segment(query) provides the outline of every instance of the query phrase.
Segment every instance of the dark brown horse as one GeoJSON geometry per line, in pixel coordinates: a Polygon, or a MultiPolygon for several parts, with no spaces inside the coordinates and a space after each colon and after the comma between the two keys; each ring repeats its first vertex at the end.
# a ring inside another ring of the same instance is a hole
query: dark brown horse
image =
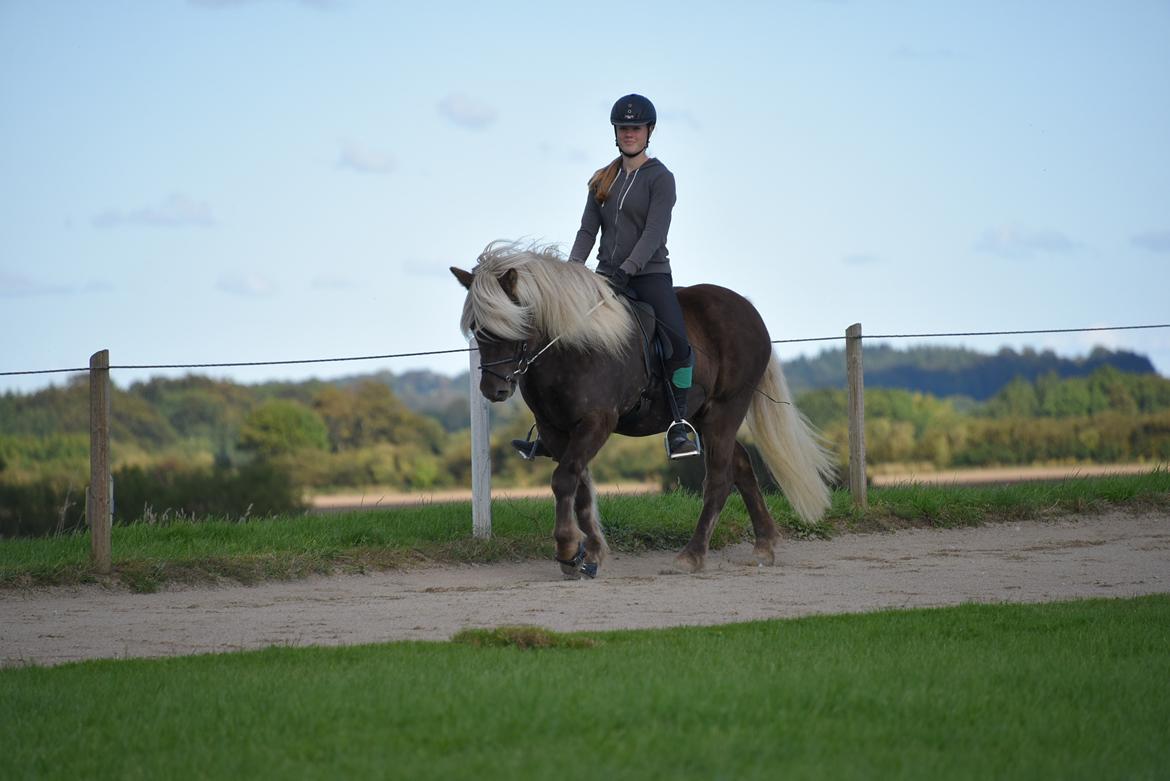
{"type": "MultiPolygon", "coordinates": [[[[487,247],[472,272],[450,269],[468,291],[461,324],[465,334],[476,336],[481,358],[480,392],[493,403],[507,400],[518,387],[534,415],[542,441],[558,463],[551,481],[556,503],[555,554],[567,576],[594,575],[608,551],[596,507],[596,496],[587,465],[613,433],[639,437],[664,432],[672,418],[660,380],[655,388],[642,352],[641,336],[628,303],[582,264],[565,262],[555,250],[496,242],[487,247]],[[646,394],[653,403],[636,422],[627,416],[646,394]]],[[[702,511],[692,538],[676,558],[676,568],[688,573],[702,570],[713,527],[734,484],[743,497],[753,524],[757,560],[772,565],[778,530],[765,504],[746,449],[735,437],[745,417],[762,456],[796,512],[808,523],[820,519],[829,504],[830,459],[807,422],[794,406],[766,327],[753,304],[731,290],[711,285],[698,285],[677,290],[696,359],[688,404],[706,456],[702,511]]]]}

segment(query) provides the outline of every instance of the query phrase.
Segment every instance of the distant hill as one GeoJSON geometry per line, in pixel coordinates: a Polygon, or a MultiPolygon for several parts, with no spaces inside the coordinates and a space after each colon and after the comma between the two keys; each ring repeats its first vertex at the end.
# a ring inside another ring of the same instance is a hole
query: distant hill
{"type": "MultiPolygon", "coordinates": [[[[1097,347],[1085,358],[1063,358],[1050,351],[1003,349],[991,355],[963,348],[921,347],[899,349],[886,345],[866,346],[864,353],[864,379],[867,388],[893,388],[926,393],[940,397],[964,396],[980,401],[988,400],[1014,379],[1022,378],[1029,381],[1053,373],[1062,378],[1087,376],[1102,366],[1110,366],[1127,373],[1152,374],[1157,373],[1149,359],[1133,352],[1097,347]]],[[[388,385],[410,409],[437,418],[449,432],[468,426],[469,377],[467,371],[451,377],[424,369],[397,374],[389,371],[343,378],[333,382],[343,386],[371,380],[388,385]]],[[[825,388],[844,388],[846,384],[844,348],[826,350],[811,358],[804,357],[784,362],[785,374],[794,394],[825,388]]]]}
{"type": "MultiPolygon", "coordinates": [[[[1019,353],[1007,347],[994,354],[985,354],[962,348],[917,347],[901,350],[886,345],[866,346],[863,356],[865,387],[895,388],[931,394],[939,397],[966,396],[984,402],[1015,378],[1031,381],[1051,373],[1063,378],[1087,376],[1102,366],[1110,366],[1120,371],[1139,374],[1157,373],[1148,358],[1128,351],[1112,351],[1098,346],[1085,358],[1072,359],[1059,357],[1051,351],[1038,352],[1028,348],[1019,353]]],[[[844,388],[846,383],[845,352],[843,348],[825,350],[814,358],[800,358],[784,362],[785,374],[794,393],[823,388],[844,388]]]]}

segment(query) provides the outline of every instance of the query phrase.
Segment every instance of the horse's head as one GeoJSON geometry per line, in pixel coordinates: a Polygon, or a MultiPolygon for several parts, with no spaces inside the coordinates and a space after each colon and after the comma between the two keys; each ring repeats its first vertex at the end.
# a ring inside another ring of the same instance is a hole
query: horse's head
{"type": "MultiPolygon", "coordinates": [[[[475,278],[473,273],[452,266],[451,271],[463,286],[469,290],[468,304],[465,308],[463,326],[465,331],[476,336],[481,368],[480,387],[481,394],[491,402],[502,402],[510,398],[515,391],[520,377],[528,368],[528,343],[526,338],[516,338],[516,332],[504,337],[475,321],[471,304],[472,286],[475,278]]],[[[514,269],[506,272],[498,278],[500,288],[514,304],[517,273],[514,269]]]]}
{"type": "Polygon", "coordinates": [[[492,242],[480,256],[473,272],[451,267],[452,273],[468,291],[460,323],[465,336],[476,336],[481,354],[481,393],[492,402],[509,399],[527,368],[550,348],[602,352],[620,356],[637,344],[635,321],[611,291],[608,284],[582,264],[566,262],[553,247],[525,247],[509,242],[492,242]]]}

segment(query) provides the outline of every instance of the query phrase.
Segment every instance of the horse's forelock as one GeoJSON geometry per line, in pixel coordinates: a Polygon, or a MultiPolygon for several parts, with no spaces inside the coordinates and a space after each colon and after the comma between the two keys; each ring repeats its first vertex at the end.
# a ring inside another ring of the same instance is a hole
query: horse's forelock
{"type": "Polygon", "coordinates": [[[500,283],[499,274],[477,265],[465,302],[461,325],[465,335],[488,333],[495,337],[511,340],[523,340],[531,328],[532,307],[518,304],[511,299],[500,283]]]}

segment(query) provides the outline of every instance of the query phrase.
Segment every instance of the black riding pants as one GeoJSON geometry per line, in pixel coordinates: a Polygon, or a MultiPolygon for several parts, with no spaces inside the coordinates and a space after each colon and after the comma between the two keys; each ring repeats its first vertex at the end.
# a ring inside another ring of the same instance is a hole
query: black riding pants
{"type": "Polygon", "coordinates": [[[682,310],[673,286],[672,274],[666,273],[653,273],[635,276],[630,278],[629,286],[639,299],[650,304],[654,310],[660,328],[666,333],[672,348],[672,356],[665,362],[668,376],[676,369],[689,365],[691,357],[691,348],[687,337],[682,310]]]}

